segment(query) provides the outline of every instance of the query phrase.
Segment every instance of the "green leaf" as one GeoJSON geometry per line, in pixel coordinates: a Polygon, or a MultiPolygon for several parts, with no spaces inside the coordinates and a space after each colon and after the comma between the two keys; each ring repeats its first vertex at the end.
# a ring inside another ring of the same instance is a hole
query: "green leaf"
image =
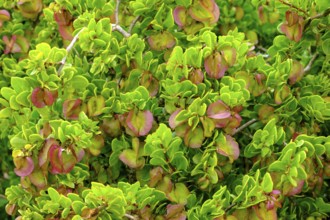
{"type": "Polygon", "coordinates": [[[48,194],[52,201],[55,202],[59,202],[60,198],[60,194],[55,189],[51,187],[49,187],[47,191],[48,191],[48,194]]]}
{"type": "Polygon", "coordinates": [[[16,95],[16,91],[8,87],[5,87],[1,88],[1,94],[5,99],[9,101],[11,97],[12,96],[16,95]]]}
{"type": "Polygon", "coordinates": [[[282,172],[286,170],[286,164],[281,161],[276,161],[271,164],[270,165],[268,168],[269,172],[270,171],[282,172]]]}
{"type": "Polygon", "coordinates": [[[8,108],[1,109],[0,112],[0,119],[7,118],[8,118],[12,115],[12,111],[11,108],[7,107],[8,108]]]}
{"type": "Polygon", "coordinates": [[[29,91],[31,87],[30,87],[29,83],[24,79],[26,78],[12,77],[11,80],[11,85],[16,92],[17,94],[22,92],[29,91]]]}
{"type": "Polygon", "coordinates": [[[73,201],[72,204],[72,209],[73,209],[75,213],[80,215],[82,210],[85,205],[82,201],[73,201]]]}

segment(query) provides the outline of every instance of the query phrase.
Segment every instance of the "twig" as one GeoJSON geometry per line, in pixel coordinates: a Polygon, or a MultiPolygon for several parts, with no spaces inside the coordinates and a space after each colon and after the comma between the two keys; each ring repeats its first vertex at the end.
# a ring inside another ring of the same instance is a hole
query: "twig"
{"type": "Polygon", "coordinates": [[[140,17],[141,16],[137,16],[132,22],[130,25],[128,32],[131,33],[133,28],[140,17]]]}
{"type": "Polygon", "coordinates": [[[138,220],[133,216],[131,215],[126,213],[124,216],[128,218],[134,220],[138,220]]]}
{"type": "Polygon", "coordinates": [[[311,17],[310,16],[310,20],[316,19],[319,18],[328,16],[330,13],[330,9],[329,8],[324,11],[324,12],[311,17]]]}
{"type": "Polygon", "coordinates": [[[247,127],[256,122],[257,122],[257,119],[251,119],[251,120],[247,122],[238,128],[237,128],[233,134],[234,135],[240,132],[247,127]]]}
{"type": "Polygon", "coordinates": [[[84,26],[74,37],[70,43],[67,47],[66,49],[67,53],[65,57],[60,61],[61,65],[58,70],[57,73],[58,71],[58,75],[60,75],[60,73],[62,70],[66,62],[67,56],[68,54],[71,50],[78,39],[80,34],[85,28],[84,26]]]}
{"type": "Polygon", "coordinates": [[[124,30],[120,25],[116,24],[112,24],[112,29],[113,31],[117,31],[124,35],[125,38],[126,36],[126,38],[131,36],[131,34],[124,30]]]}
{"type": "Polygon", "coordinates": [[[330,13],[330,8],[329,8],[324,11],[324,12],[311,17],[310,18],[306,20],[305,29],[309,26],[312,20],[324,17],[327,17],[330,13]]]}
{"type": "Polygon", "coordinates": [[[279,0],[280,3],[281,1],[281,3],[293,8],[303,13],[307,16],[308,16],[308,13],[304,10],[290,3],[286,2],[283,0],[279,0]]]}
{"type": "Polygon", "coordinates": [[[230,205],[224,210],[226,212],[230,210],[232,208],[238,204],[236,203],[234,203],[230,205]]]}
{"type": "Polygon", "coordinates": [[[120,1],[122,0],[117,0],[116,4],[115,15],[115,24],[118,25],[119,23],[119,11],[120,1]]]}
{"type": "Polygon", "coordinates": [[[314,61],[318,55],[318,53],[315,53],[311,59],[308,64],[304,69],[304,72],[308,72],[311,68],[314,61]]]}

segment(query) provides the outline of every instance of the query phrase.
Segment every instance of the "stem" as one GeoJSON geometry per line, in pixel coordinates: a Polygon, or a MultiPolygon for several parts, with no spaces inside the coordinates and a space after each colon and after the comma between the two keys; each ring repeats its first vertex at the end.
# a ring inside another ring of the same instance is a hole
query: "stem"
{"type": "Polygon", "coordinates": [[[307,16],[308,16],[308,13],[304,10],[290,3],[286,2],[283,0],[279,0],[280,3],[281,1],[281,3],[293,8],[303,13],[307,16]]]}
{"type": "Polygon", "coordinates": [[[61,65],[58,70],[57,73],[58,71],[58,75],[60,75],[60,73],[62,70],[66,62],[67,56],[71,50],[78,39],[80,34],[81,34],[81,33],[85,28],[84,26],[74,37],[70,43],[67,47],[66,49],[67,53],[65,57],[60,61],[61,65]]]}
{"type": "Polygon", "coordinates": [[[120,1],[122,0],[117,0],[115,12],[115,24],[118,25],[119,23],[119,11],[120,1]]]}
{"type": "Polygon", "coordinates": [[[128,32],[131,33],[133,28],[140,17],[141,16],[137,16],[132,22],[130,25],[128,32]]]}
{"type": "Polygon", "coordinates": [[[134,220],[138,220],[133,216],[131,215],[126,213],[124,216],[128,218],[134,220]]]}
{"type": "Polygon", "coordinates": [[[236,130],[233,134],[234,135],[240,132],[247,127],[256,122],[257,122],[257,119],[251,119],[251,120],[247,122],[238,128],[236,130]]]}
{"type": "Polygon", "coordinates": [[[318,55],[318,53],[315,53],[311,59],[308,64],[304,69],[304,72],[308,72],[310,70],[313,63],[318,55]]]}
{"type": "Polygon", "coordinates": [[[234,203],[232,204],[225,209],[224,211],[226,212],[230,210],[232,208],[238,204],[236,203],[234,203]]]}
{"type": "Polygon", "coordinates": [[[324,12],[311,17],[310,16],[310,20],[316,19],[319,18],[328,16],[330,13],[330,9],[329,8],[324,11],[324,12]]]}
{"type": "Polygon", "coordinates": [[[126,36],[126,38],[131,36],[131,34],[124,30],[120,25],[116,24],[112,24],[112,29],[113,31],[117,31],[124,35],[125,38],[126,36]]]}

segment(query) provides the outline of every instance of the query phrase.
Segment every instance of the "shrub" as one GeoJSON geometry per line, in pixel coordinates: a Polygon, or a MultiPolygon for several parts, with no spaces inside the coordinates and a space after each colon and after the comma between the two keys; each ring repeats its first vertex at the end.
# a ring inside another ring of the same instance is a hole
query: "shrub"
{"type": "Polygon", "coordinates": [[[223,1],[217,0],[182,0],[178,1],[142,0],[70,0],[0,0],[0,125],[1,161],[0,194],[0,218],[33,219],[193,219],[326,219],[330,212],[330,122],[330,98],[329,59],[330,55],[329,6],[326,1],[316,0],[271,1],[261,0],[244,1],[240,0],[223,1]]]}

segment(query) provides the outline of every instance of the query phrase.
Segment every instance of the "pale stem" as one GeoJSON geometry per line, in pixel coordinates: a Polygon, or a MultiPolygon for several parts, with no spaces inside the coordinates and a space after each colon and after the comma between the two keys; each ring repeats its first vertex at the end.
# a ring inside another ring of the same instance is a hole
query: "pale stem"
{"type": "Polygon", "coordinates": [[[313,63],[318,55],[316,52],[311,59],[308,64],[304,69],[304,72],[308,72],[311,68],[313,63]]]}
{"type": "Polygon", "coordinates": [[[132,220],[137,220],[135,217],[129,214],[125,214],[124,216],[132,220]]]}
{"type": "Polygon", "coordinates": [[[122,0],[117,0],[115,12],[115,24],[118,25],[119,23],[119,11],[120,1],[122,0]]]}
{"type": "Polygon", "coordinates": [[[113,31],[117,31],[121,33],[121,35],[122,33],[125,38],[126,36],[126,38],[131,36],[131,34],[126,31],[120,26],[116,24],[112,24],[112,29],[113,31]]]}
{"type": "Polygon", "coordinates": [[[233,134],[234,135],[240,132],[246,128],[247,127],[256,122],[257,122],[257,119],[251,119],[251,120],[247,122],[238,128],[236,130],[233,134]]]}
{"type": "Polygon", "coordinates": [[[69,53],[78,39],[80,34],[81,34],[81,33],[85,28],[84,26],[74,37],[70,43],[67,47],[66,49],[67,53],[65,57],[60,61],[61,65],[58,70],[57,73],[58,71],[58,75],[59,75],[63,68],[66,62],[67,57],[69,53]]]}

